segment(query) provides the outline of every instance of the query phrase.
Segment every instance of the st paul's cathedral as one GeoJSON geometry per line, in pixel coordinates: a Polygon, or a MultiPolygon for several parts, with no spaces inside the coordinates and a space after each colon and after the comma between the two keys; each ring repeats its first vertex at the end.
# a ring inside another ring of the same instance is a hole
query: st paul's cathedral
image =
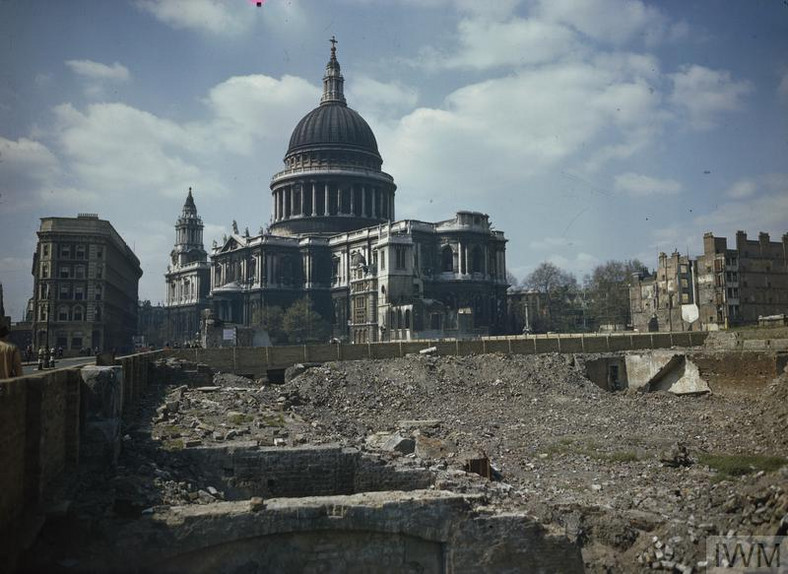
{"type": "Polygon", "coordinates": [[[343,88],[344,81],[333,42],[323,81],[323,93],[318,106],[303,117],[294,128],[284,160],[284,169],[271,178],[272,215],[270,225],[260,234],[239,233],[234,223],[232,234],[208,253],[203,246],[203,225],[190,190],[176,226],[176,240],[166,278],[166,304],[173,343],[194,339],[203,310],[209,309],[221,325],[255,326],[264,308],[274,306],[286,309],[299,299],[307,299],[313,309],[332,324],[333,335],[340,340],[357,343],[435,338],[469,337],[502,333],[505,327],[507,281],[504,232],[493,230],[487,214],[459,210],[451,219],[435,222],[395,218],[395,178],[381,170],[383,161],[373,132],[363,117],[347,105],[343,88]]]}

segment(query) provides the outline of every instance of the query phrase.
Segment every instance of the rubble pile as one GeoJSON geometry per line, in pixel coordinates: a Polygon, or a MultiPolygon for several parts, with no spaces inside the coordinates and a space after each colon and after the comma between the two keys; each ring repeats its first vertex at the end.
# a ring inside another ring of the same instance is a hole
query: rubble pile
{"type": "Polygon", "coordinates": [[[403,467],[422,466],[435,472],[435,488],[485,494],[489,511],[524,510],[546,523],[561,525],[569,538],[582,546],[587,572],[624,572],[643,571],[704,572],[705,540],[708,535],[788,534],[788,467],[781,465],[788,450],[788,374],[780,376],[763,395],[729,397],[715,394],[679,397],[663,392],[628,391],[608,393],[587,380],[570,355],[492,355],[457,357],[416,354],[399,359],[301,365],[288,370],[286,383],[279,385],[224,373],[210,373],[205,366],[169,361],[160,365],[168,380],[142,402],[137,420],[124,428],[119,466],[82,476],[84,493],[75,503],[77,511],[100,533],[124,517],[136,517],[160,505],[209,504],[228,498],[220,484],[212,484],[187,452],[195,447],[249,443],[270,447],[333,443],[373,452],[403,467]]]}

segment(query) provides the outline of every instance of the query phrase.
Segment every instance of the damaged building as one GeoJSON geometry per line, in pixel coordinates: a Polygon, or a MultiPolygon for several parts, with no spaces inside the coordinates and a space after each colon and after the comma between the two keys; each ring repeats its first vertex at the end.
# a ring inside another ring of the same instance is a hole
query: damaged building
{"type": "Polygon", "coordinates": [[[760,233],[757,239],[749,239],[744,231],[737,231],[734,248],[729,248],[727,239],[706,232],[703,238],[703,253],[695,259],[675,252],[669,256],[660,252],[657,270],[652,275],[645,272],[635,275],[630,292],[630,305],[634,328],[641,331],[717,330],[739,325],[756,324],[760,318],[788,314],[788,233],[783,235],[781,241],[771,241],[768,233],[760,233]]]}

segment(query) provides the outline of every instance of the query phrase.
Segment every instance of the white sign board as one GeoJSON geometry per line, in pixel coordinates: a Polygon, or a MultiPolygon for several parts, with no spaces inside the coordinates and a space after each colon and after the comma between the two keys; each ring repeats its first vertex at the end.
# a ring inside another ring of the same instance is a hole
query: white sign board
{"type": "Polygon", "coordinates": [[[681,305],[682,313],[682,319],[688,323],[692,323],[698,320],[699,316],[699,307],[695,304],[681,305]]]}
{"type": "Polygon", "coordinates": [[[235,329],[233,328],[227,328],[223,329],[223,340],[228,341],[233,341],[235,338],[235,329]]]}

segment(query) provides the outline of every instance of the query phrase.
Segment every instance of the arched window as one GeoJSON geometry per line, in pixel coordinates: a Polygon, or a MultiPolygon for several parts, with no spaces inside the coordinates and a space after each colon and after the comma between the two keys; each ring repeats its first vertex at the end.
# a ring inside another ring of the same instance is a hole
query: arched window
{"type": "Polygon", "coordinates": [[[83,321],[84,319],[84,314],[83,307],[78,305],[74,307],[72,316],[72,320],[75,321],[83,321]]]}
{"type": "Polygon", "coordinates": [[[454,272],[454,254],[451,246],[447,245],[442,248],[441,253],[441,270],[444,272],[454,272]]]}
{"type": "Polygon", "coordinates": [[[405,313],[404,322],[404,326],[407,330],[411,328],[411,314],[410,309],[406,309],[405,313]]]}
{"type": "Polygon", "coordinates": [[[403,318],[401,309],[397,309],[397,327],[398,329],[402,329],[403,325],[403,318]]]}

